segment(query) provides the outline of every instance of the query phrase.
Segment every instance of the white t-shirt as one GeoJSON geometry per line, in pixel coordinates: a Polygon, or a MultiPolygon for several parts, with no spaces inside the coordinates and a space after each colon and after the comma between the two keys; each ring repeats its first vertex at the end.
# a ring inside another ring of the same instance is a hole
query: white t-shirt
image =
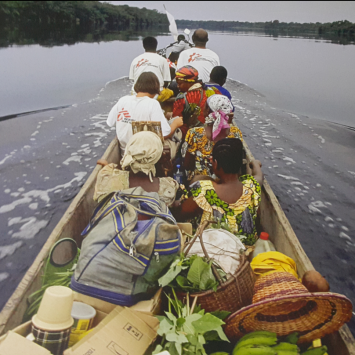
{"type": "Polygon", "coordinates": [[[184,66],[189,65],[195,68],[199,73],[199,78],[204,82],[208,82],[210,79],[210,74],[213,68],[220,65],[219,57],[216,53],[209,49],[195,48],[191,48],[181,52],[178,60],[177,67],[179,69],[184,66]]]}
{"type": "Polygon", "coordinates": [[[133,91],[134,85],[139,77],[143,72],[153,72],[158,77],[160,84],[160,91],[162,91],[164,86],[164,81],[171,81],[169,66],[166,59],[159,55],[155,53],[147,52],[141,55],[140,55],[133,60],[130,67],[129,79],[134,80],[134,83],[132,89],[133,91]]]}
{"type": "Polygon", "coordinates": [[[120,143],[121,150],[124,151],[127,144],[132,135],[132,121],[160,121],[161,123],[163,137],[169,135],[171,131],[170,127],[162,111],[160,104],[154,99],[152,99],[147,96],[141,97],[137,97],[133,95],[123,97],[114,105],[109,114],[107,120],[107,124],[112,128],[116,123],[116,129],[117,137],[120,143]]]}
{"type": "Polygon", "coordinates": [[[179,52],[179,53],[183,51],[191,48],[190,45],[183,40],[175,44],[167,49],[167,57],[173,52],[179,52]]]}

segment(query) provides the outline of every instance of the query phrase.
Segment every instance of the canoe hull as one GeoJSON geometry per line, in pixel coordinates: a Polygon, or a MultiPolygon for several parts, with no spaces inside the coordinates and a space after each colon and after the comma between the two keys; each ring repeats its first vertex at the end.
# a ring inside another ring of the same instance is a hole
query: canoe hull
{"type": "MultiPolygon", "coordinates": [[[[35,260],[25,275],[17,288],[4,307],[0,314],[0,335],[20,325],[24,314],[27,308],[27,297],[41,287],[41,278],[44,268],[44,264],[54,243],[60,239],[67,237],[75,239],[80,246],[81,242],[81,233],[90,217],[95,204],[93,197],[96,179],[101,166],[97,165],[90,176],[61,219],[51,234],[35,260]]],[[[270,238],[275,245],[277,250],[289,256],[296,262],[299,273],[301,277],[306,271],[315,269],[303,249],[269,184],[265,179],[262,190],[262,196],[260,209],[261,213],[261,223],[263,230],[269,233],[270,238]]],[[[355,355],[355,341],[349,329],[345,324],[339,331],[324,338],[325,344],[329,347],[328,355],[355,355]]],[[[119,164],[120,159],[117,139],[115,138],[108,147],[102,158],[111,163],[119,164]]],[[[247,162],[254,159],[246,143],[244,142],[247,162]]],[[[250,173],[247,163],[246,167],[248,173],[250,173]]]]}

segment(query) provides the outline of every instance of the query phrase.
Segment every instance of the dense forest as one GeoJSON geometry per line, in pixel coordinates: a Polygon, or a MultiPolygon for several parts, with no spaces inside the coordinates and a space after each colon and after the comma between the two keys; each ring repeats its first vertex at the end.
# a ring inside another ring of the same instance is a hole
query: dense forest
{"type": "Polygon", "coordinates": [[[134,31],[145,33],[153,31],[167,32],[169,24],[166,15],[154,10],[142,9],[125,5],[117,6],[97,1],[0,1],[0,47],[15,44],[27,44],[38,43],[44,46],[49,46],[65,44],[72,44],[83,41],[87,42],[117,39],[128,40],[134,31]]]}
{"type": "Polygon", "coordinates": [[[248,31],[263,32],[269,34],[276,34],[284,35],[282,34],[295,35],[319,35],[325,37],[340,36],[351,37],[355,37],[355,23],[352,23],[346,20],[329,23],[294,23],[296,22],[287,23],[276,20],[268,22],[250,22],[228,21],[200,21],[176,20],[178,27],[183,28],[203,28],[208,30],[225,31],[248,31]]]}
{"type": "MultiPolygon", "coordinates": [[[[38,43],[44,46],[50,46],[64,44],[73,44],[79,42],[101,41],[118,39],[123,40],[137,39],[143,35],[156,35],[168,32],[169,23],[166,15],[157,11],[123,5],[118,6],[98,1],[0,1],[0,47],[15,44],[27,44],[38,43]]],[[[355,39],[355,24],[348,21],[339,21],[331,23],[284,23],[277,20],[266,22],[214,21],[204,21],[176,20],[178,27],[182,29],[187,28],[195,29],[201,27],[207,30],[226,31],[258,32],[271,36],[296,36],[329,39],[334,42],[343,44],[354,43],[355,39]]]]}
{"type": "Polygon", "coordinates": [[[157,10],[150,10],[143,8],[130,7],[126,5],[115,6],[108,3],[102,3],[98,1],[0,1],[0,26],[2,27],[29,24],[41,26],[54,24],[60,26],[73,26],[78,25],[86,27],[106,26],[110,29],[122,29],[133,26],[143,29],[156,26],[168,26],[168,21],[166,15],[158,12],[157,10]]]}

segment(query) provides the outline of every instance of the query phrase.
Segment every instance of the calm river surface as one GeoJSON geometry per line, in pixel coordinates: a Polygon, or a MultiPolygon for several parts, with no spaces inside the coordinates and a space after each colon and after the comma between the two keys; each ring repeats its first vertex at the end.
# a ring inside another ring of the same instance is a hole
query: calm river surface
{"type": "MultiPolygon", "coordinates": [[[[355,268],[355,158],[355,99],[355,45],[344,46],[303,38],[277,38],[249,35],[210,33],[209,47],[217,52],[230,77],[246,85],[233,81],[227,83],[236,106],[236,120],[256,158],[262,160],[264,172],[300,241],[315,267],[329,280],[332,291],[343,293],[355,301],[355,283],[353,275],[355,268]]],[[[37,45],[0,48],[0,310],[11,295],[68,206],[83,184],[115,134],[105,123],[108,112],[121,95],[128,93],[131,86],[127,79],[113,80],[128,75],[131,60],[144,51],[137,36],[131,40],[44,47],[37,45]],[[1,120],[4,116],[56,107],[70,105],[64,109],[53,110],[1,120]]],[[[160,35],[158,39],[159,48],[170,44],[172,37],[160,35]]],[[[350,328],[355,331],[354,317],[350,328]]]]}
{"type": "MultiPolygon", "coordinates": [[[[240,81],[259,91],[276,102],[281,107],[315,117],[355,127],[355,72],[354,68],[355,56],[355,45],[344,46],[317,40],[298,38],[278,38],[246,35],[210,33],[210,39],[208,46],[219,54],[222,65],[228,69],[229,77],[240,81]]],[[[140,41],[119,41],[92,43],[81,43],[47,48],[37,45],[0,48],[0,117],[7,115],[76,103],[89,98],[108,81],[127,75],[132,58],[140,54],[143,49],[140,41]]],[[[159,49],[171,42],[172,36],[158,36],[159,49]]]]}

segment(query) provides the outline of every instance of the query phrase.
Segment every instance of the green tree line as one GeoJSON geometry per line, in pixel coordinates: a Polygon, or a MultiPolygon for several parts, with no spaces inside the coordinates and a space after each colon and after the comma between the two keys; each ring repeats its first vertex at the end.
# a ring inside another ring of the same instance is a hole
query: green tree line
{"type": "Polygon", "coordinates": [[[177,24],[179,28],[203,28],[208,30],[225,31],[263,31],[268,32],[272,31],[285,32],[290,32],[302,34],[314,34],[348,36],[355,36],[355,24],[346,20],[329,23],[299,23],[293,22],[287,23],[276,20],[267,22],[251,22],[229,21],[202,21],[180,20],[176,20],[177,24]]]}
{"type": "Polygon", "coordinates": [[[102,3],[98,1],[0,1],[0,29],[17,27],[36,26],[44,27],[48,26],[65,27],[70,27],[77,26],[89,28],[104,26],[110,29],[125,29],[129,27],[135,27],[141,29],[145,29],[153,27],[168,27],[168,21],[165,14],[160,13],[156,10],[141,9],[124,5],[115,6],[108,3],[102,3]]]}

